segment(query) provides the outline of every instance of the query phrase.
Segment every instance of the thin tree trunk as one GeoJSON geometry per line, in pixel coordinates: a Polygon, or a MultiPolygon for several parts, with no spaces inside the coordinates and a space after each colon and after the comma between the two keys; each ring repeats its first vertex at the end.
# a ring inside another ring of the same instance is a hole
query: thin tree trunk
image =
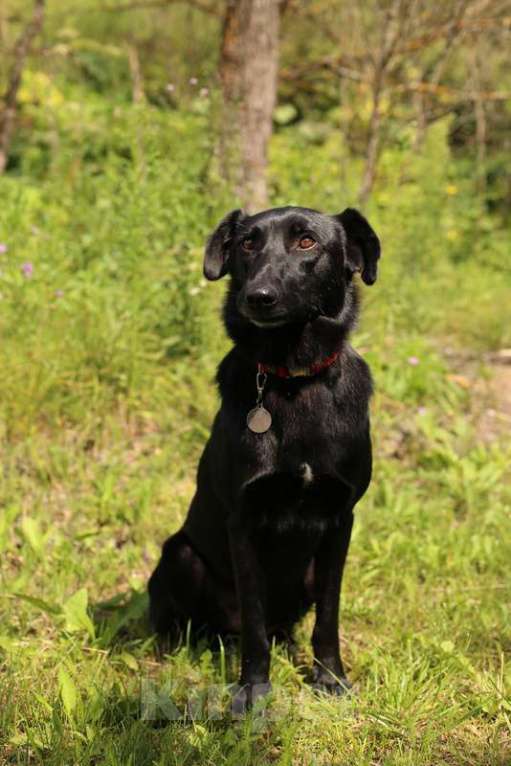
{"type": "Polygon", "coordinates": [[[385,86],[385,78],[393,57],[396,45],[401,35],[405,21],[412,9],[413,3],[408,3],[404,0],[393,0],[392,4],[383,13],[381,21],[382,30],[380,47],[373,59],[372,106],[363,176],[358,196],[358,200],[361,207],[365,206],[372,191],[375,182],[381,142],[381,102],[385,86]]]}
{"type": "Polygon", "coordinates": [[[14,53],[14,61],[9,78],[6,92],[3,98],[3,105],[0,117],[0,174],[4,172],[8,159],[17,110],[17,98],[22,78],[23,68],[33,40],[41,30],[44,20],[45,0],[36,0],[31,20],[16,42],[14,53]]]}
{"type": "Polygon", "coordinates": [[[127,46],[127,53],[132,85],[132,98],[134,103],[143,103],[145,100],[145,96],[143,79],[138,51],[135,45],[131,44],[127,46]]]}
{"type": "MultiPolygon", "coordinates": [[[[468,9],[468,5],[466,0],[459,0],[445,38],[444,45],[436,61],[427,68],[418,78],[418,82],[428,82],[433,86],[437,86],[440,80],[452,49],[462,36],[463,28],[461,23],[468,9]]],[[[414,151],[419,151],[422,147],[426,134],[428,123],[426,114],[424,94],[419,90],[417,90],[414,97],[415,101],[417,118],[417,127],[413,147],[414,151]]]]}
{"type": "Polygon", "coordinates": [[[2,3],[0,6],[0,50],[5,50],[6,30],[6,11],[5,7],[2,3]]]}
{"type": "Polygon", "coordinates": [[[222,136],[220,142],[220,161],[223,174],[233,185],[247,210],[255,211],[268,205],[267,174],[267,152],[272,130],[272,112],[275,105],[278,63],[279,3],[274,0],[229,0],[225,17],[222,44],[220,70],[224,107],[222,122],[222,136]]]}
{"type": "Polygon", "coordinates": [[[476,148],[477,188],[480,193],[484,194],[486,190],[486,153],[487,131],[487,123],[481,79],[481,68],[476,41],[473,48],[471,59],[473,90],[473,101],[476,126],[476,148]]]}
{"type": "Polygon", "coordinates": [[[268,205],[267,179],[268,149],[272,131],[272,115],[276,99],[278,58],[279,6],[274,0],[253,0],[251,19],[251,29],[247,39],[245,73],[245,97],[243,105],[243,134],[242,138],[243,182],[247,206],[257,209],[268,205]]]}
{"type": "Polygon", "coordinates": [[[420,84],[417,80],[416,89],[413,96],[413,100],[416,117],[416,129],[413,144],[413,151],[416,152],[420,150],[424,142],[427,128],[427,122],[424,96],[419,87],[420,84]]]}
{"type": "Polygon", "coordinates": [[[239,105],[242,98],[242,87],[241,64],[242,54],[241,39],[241,12],[239,0],[228,0],[224,19],[220,57],[219,72],[222,93],[221,124],[219,134],[219,160],[221,177],[239,194],[241,184],[239,146],[240,122],[239,105]]]}
{"type": "Polygon", "coordinates": [[[372,108],[369,126],[369,133],[366,152],[366,157],[362,182],[359,192],[358,199],[360,206],[363,208],[366,204],[373,188],[376,176],[376,169],[379,155],[380,145],[381,119],[381,111],[380,106],[381,102],[383,71],[378,71],[373,87],[372,108]]]}

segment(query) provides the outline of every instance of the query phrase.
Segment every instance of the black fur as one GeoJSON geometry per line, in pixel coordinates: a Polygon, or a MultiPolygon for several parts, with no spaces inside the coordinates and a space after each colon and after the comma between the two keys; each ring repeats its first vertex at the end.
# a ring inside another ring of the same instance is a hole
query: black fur
{"type": "Polygon", "coordinates": [[[194,627],[206,626],[216,633],[241,633],[242,667],[238,700],[243,707],[269,688],[269,635],[287,633],[312,604],[316,604],[316,620],[312,638],[315,659],[312,679],[317,687],[339,693],[348,686],[340,656],[338,630],[340,584],[351,533],[354,506],[367,489],[372,471],[368,408],[372,382],[368,367],[346,341],[357,317],[358,301],[353,275],[358,270],[367,284],[375,282],[380,248],[378,238],[362,214],[350,209],[331,217],[309,209],[290,207],[266,211],[250,217],[237,210],[227,216],[208,240],[203,271],[208,279],[217,279],[229,272],[231,279],[224,310],[224,322],[235,345],[218,367],[218,381],[222,402],[199,465],[196,492],[183,527],[164,544],[162,556],[149,584],[152,621],[160,633],[191,620],[194,627]],[[338,351],[336,362],[315,375],[283,379],[269,373],[263,400],[274,421],[265,434],[254,434],[247,428],[246,415],[255,406],[257,362],[299,369],[321,361],[338,351]]]}

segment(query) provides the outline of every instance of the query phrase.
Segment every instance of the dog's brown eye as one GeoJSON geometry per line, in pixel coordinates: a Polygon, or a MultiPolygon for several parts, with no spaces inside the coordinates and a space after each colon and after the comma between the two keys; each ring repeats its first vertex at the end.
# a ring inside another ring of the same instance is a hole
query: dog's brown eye
{"type": "Polygon", "coordinates": [[[247,251],[251,251],[253,250],[255,245],[254,240],[250,238],[245,238],[247,239],[242,240],[242,248],[247,251]]]}
{"type": "Polygon", "coordinates": [[[299,241],[298,245],[300,249],[310,249],[315,246],[316,242],[312,237],[308,236],[303,236],[299,241]]]}

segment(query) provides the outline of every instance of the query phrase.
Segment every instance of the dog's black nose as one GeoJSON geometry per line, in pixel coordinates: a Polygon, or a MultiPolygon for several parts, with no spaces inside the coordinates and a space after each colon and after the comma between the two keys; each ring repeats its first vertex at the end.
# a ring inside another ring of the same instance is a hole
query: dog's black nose
{"type": "Polygon", "coordinates": [[[277,301],[277,297],[271,289],[267,288],[257,288],[259,289],[254,289],[247,293],[246,299],[249,306],[256,309],[269,308],[273,306],[277,301]]]}

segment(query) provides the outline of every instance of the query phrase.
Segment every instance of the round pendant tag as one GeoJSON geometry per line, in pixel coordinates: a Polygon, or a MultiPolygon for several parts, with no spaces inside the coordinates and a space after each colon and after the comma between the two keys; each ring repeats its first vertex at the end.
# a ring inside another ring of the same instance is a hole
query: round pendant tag
{"type": "Polygon", "coordinates": [[[272,422],[271,414],[262,406],[257,406],[248,412],[247,419],[247,425],[250,430],[255,433],[264,433],[268,431],[272,422]]]}

